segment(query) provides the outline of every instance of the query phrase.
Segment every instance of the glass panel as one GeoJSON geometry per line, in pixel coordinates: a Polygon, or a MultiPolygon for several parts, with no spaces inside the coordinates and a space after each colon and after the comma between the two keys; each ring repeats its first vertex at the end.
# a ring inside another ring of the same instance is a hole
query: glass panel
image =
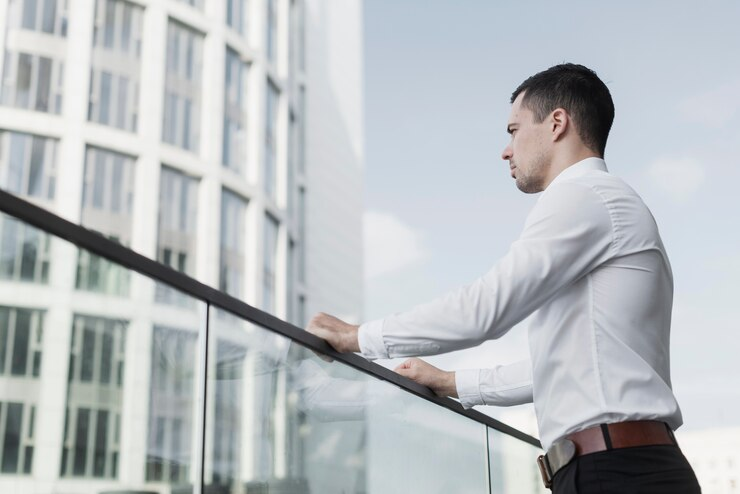
{"type": "Polygon", "coordinates": [[[275,61],[277,50],[277,38],[278,34],[277,31],[278,27],[277,10],[277,4],[276,0],[267,0],[267,38],[266,42],[267,48],[267,56],[269,61],[274,63],[275,61]]]}
{"type": "Polygon", "coordinates": [[[23,7],[22,28],[34,30],[36,25],[37,9],[37,0],[23,0],[23,7]]]}
{"type": "MultiPolygon", "coordinates": [[[[159,216],[157,257],[158,261],[184,273],[191,275],[194,270],[194,257],[196,253],[196,246],[195,229],[197,201],[193,200],[197,193],[198,181],[178,171],[163,166],[160,181],[159,216]]],[[[178,297],[176,292],[169,290],[165,285],[157,285],[157,300],[164,303],[186,306],[189,300],[178,297]]]]}
{"type": "Polygon", "coordinates": [[[92,121],[130,131],[136,131],[136,89],[139,83],[140,61],[138,49],[141,38],[143,7],[121,0],[97,0],[95,10],[96,25],[93,38],[92,79],[88,118],[92,121]]]}
{"type": "Polygon", "coordinates": [[[219,277],[219,289],[237,298],[241,297],[244,278],[245,250],[244,225],[247,202],[235,194],[224,189],[222,193],[221,220],[220,256],[219,277]]]}
{"type": "Polygon", "coordinates": [[[167,45],[167,65],[168,69],[165,80],[165,111],[163,117],[162,137],[165,142],[196,152],[198,151],[198,140],[199,126],[202,58],[203,48],[203,35],[171,19],[168,24],[167,45]],[[178,117],[180,104],[182,104],[182,118],[178,117]]]}
{"type": "Polygon", "coordinates": [[[412,492],[446,493],[453,492],[488,492],[486,436],[486,427],[337,362],[327,363],[284,338],[211,307],[209,320],[208,399],[213,413],[207,416],[205,488],[226,493],[261,492],[364,493],[412,492]]]}
{"type": "MultiPolygon", "coordinates": [[[[47,492],[66,492],[73,484],[75,493],[127,492],[188,493],[201,481],[200,454],[205,458],[203,477],[207,492],[237,494],[283,492],[305,493],[484,492],[542,492],[533,460],[537,449],[338,362],[326,362],[280,335],[254,325],[178,292],[185,305],[160,305],[156,300],[156,284],[144,276],[129,271],[130,298],[76,291],[72,277],[52,275],[47,285],[24,285],[21,297],[12,290],[0,290],[0,362],[4,364],[0,386],[0,475],[13,475],[12,482],[24,492],[43,482],[47,492]],[[207,322],[209,337],[207,367],[201,359],[207,322]],[[67,391],[45,393],[62,384],[67,391]],[[197,395],[206,388],[205,404],[197,395]],[[197,377],[205,375],[209,381],[207,386],[197,377]],[[43,413],[33,413],[43,401],[43,413]],[[53,331],[42,327],[51,320],[53,331]]],[[[54,236],[51,241],[56,263],[71,264],[81,256],[78,248],[54,236]]],[[[181,181],[174,180],[162,190],[182,194],[181,181]]],[[[169,221],[180,226],[179,196],[169,221]]],[[[298,311],[302,319],[305,301],[300,296],[298,311]]]]}
{"type": "Polygon", "coordinates": [[[8,403],[5,409],[6,418],[5,425],[4,438],[2,442],[2,473],[16,473],[19,460],[19,452],[21,424],[23,409],[23,405],[18,403],[8,403]]]}
{"type": "Polygon", "coordinates": [[[42,31],[52,34],[54,31],[54,27],[56,15],[56,10],[57,0],[44,0],[44,10],[42,20],[42,31]]]}
{"type": "Polygon", "coordinates": [[[16,99],[15,106],[23,108],[27,108],[29,104],[29,99],[31,82],[32,60],[32,56],[27,54],[21,53],[18,57],[18,71],[16,89],[16,99]]]}
{"type": "Polygon", "coordinates": [[[111,97],[111,85],[112,81],[111,74],[107,72],[101,72],[100,103],[100,107],[99,122],[105,124],[109,124],[109,112],[111,97]]]}
{"type": "Polygon", "coordinates": [[[28,351],[29,347],[31,315],[30,311],[20,309],[15,311],[15,326],[14,331],[15,335],[14,342],[12,349],[13,354],[12,361],[11,374],[22,376],[26,374],[28,359],[28,351]]]}
{"type": "Polygon", "coordinates": [[[489,428],[488,433],[490,453],[490,465],[491,489],[492,494],[526,493],[546,494],[551,492],[544,487],[536,462],[536,457],[543,453],[540,449],[510,436],[489,428]]]}
{"type": "MultiPolygon", "coordinates": [[[[191,492],[199,477],[198,462],[202,434],[197,433],[204,404],[197,397],[203,383],[198,379],[206,313],[205,304],[177,291],[178,298],[188,301],[188,307],[164,306],[155,302],[155,281],[117,265],[117,269],[124,271],[131,288],[128,299],[99,292],[76,291],[74,277],[51,275],[48,284],[38,286],[6,279],[0,292],[0,470],[0,483],[10,481],[19,492],[36,492],[41,484],[44,492],[73,492],[77,494],[98,494],[102,492],[156,492],[162,494],[191,492]],[[149,474],[158,467],[163,474],[156,477],[149,474]],[[43,402],[43,414],[33,412],[43,402]],[[51,326],[41,331],[47,321],[51,326]]],[[[68,266],[82,256],[97,257],[53,236],[50,241],[56,262],[68,266]]],[[[0,223],[9,223],[11,217],[1,214],[0,223]]],[[[11,220],[25,228],[24,222],[11,220]]]]}
{"type": "Polygon", "coordinates": [[[275,197],[277,185],[276,180],[277,128],[277,117],[279,94],[278,90],[272,82],[268,81],[267,88],[266,115],[265,142],[264,181],[264,189],[271,198],[275,197]]]}
{"type": "Polygon", "coordinates": [[[265,219],[263,262],[263,310],[271,313],[275,311],[276,288],[276,271],[279,225],[276,219],[269,214],[266,214],[265,219]]]}
{"type": "Polygon", "coordinates": [[[52,61],[50,58],[44,57],[39,57],[38,77],[37,84],[36,105],[34,109],[45,112],[49,110],[49,96],[51,85],[52,61]]]}
{"type": "Polygon", "coordinates": [[[246,106],[245,87],[247,64],[241,60],[238,53],[227,47],[226,54],[226,62],[224,96],[224,119],[222,164],[239,173],[243,173],[246,158],[245,151],[245,135],[244,130],[246,119],[246,106]]]}
{"type": "Polygon", "coordinates": [[[9,131],[0,131],[0,148],[8,148],[7,156],[0,157],[0,186],[18,195],[34,197],[44,200],[50,200],[54,198],[53,186],[55,169],[55,159],[57,140],[32,134],[9,131]]]}

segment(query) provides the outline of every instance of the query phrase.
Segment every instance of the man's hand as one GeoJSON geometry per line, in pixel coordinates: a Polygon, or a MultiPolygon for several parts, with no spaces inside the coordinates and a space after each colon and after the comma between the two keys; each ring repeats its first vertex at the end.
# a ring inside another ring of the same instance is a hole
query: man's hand
{"type": "Polygon", "coordinates": [[[307,327],[307,331],[325,340],[337,351],[341,353],[356,352],[360,351],[358,339],[358,334],[359,326],[355,325],[349,324],[333,316],[323,313],[319,313],[311,319],[307,327]]]}
{"type": "Polygon", "coordinates": [[[397,373],[429,388],[438,396],[444,397],[448,396],[458,398],[455,381],[455,373],[441,370],[422,360],[417,358],[411,358],[394,369],[397,373]]]}

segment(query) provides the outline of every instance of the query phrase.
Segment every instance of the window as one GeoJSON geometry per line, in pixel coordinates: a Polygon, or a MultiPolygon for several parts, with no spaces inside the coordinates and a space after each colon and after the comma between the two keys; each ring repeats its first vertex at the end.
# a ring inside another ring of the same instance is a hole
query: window
{"type": "Polygon", "coordinates": [[[167,35],[167,69],[165,83],[165,100],[163,124],[163,141],[193,151],[198,152],[199,146],[202,52],[203,36],[195,31],[175,21],[170,20],[167,35]]]}
{"type": "Polygon", "coordinates": [[[15,52],[7,51],[5,57],[2,94],[2,104],[19,108],[57,114],[61,113],[62,94],[63,62],[51,58],[24,52],[15,52]]]}
{"type": "Polygon", "coordinates": [[[298,133],[300,125],[298,118],[295,112],[291,111],[289,117],[288,137],[287,164],[287,208],[289,218],[295,219],[295,201],[296,189],[295,191],[298,142],[298,133]]]}
{"type": "Polygon", "coordinates": [[[277,159],[277,116],[279,96],[279,92],[275,85],[270,81],[268,81],[267,88],[266,115],[265,142],[264,190],[270,198],[275,198],[277,185],[276,175],[277,159]]]}
{"type": "Polygon", "coordinates": [[[125,334],[127,323],[123,321],[99,317],[76,315],[73,322],[73,330],[68,379],[70,383],[86,383],[121,389],[123,384],[125,334]]]}
{"type": "Polygon", "coordinates": [[[75,314],[73,319],[68,370],[67,407],[62,448],[61,475],[65,477],[117,478],[120,446],[120,417],[122,408],[126,336],[128,322],[120,320],[75,314]]]}
{"type": "Polygon", "coordinates": [[[301,174],[305,174],[305,162],[306,158],[305,153],[306,148],[305,144],[306,134],[306,104],[305,89],[302,85],[298,92],[298,100],[297,104],[300,115],[297,123],[298,127],[296,131],[297,134],[296,153],[295,159],[297,164],[297,171],[301,174]]]}
{"type": "Polygon", "coordinates": [[[173,483],[186,483],[189,478],[193,401],[195,394],[195,368],[197,333],[184,330],[155,326],[152,338],[152,349],[149,418],[149,429],[145,472],[147,481],[167,481],[173,483]]]}
{"type": "Polygon", "coordinates": [[[248,0],[227,0],[226,11],[226,17],[227,25],[229,26],[242,35],[246,35],[247,27],[248,5],[248,0]]]}
{"type": "MultiPolygon", "coordinates": [[[[120,153],[89,146],[86,153],[86,159],[82,206],[82,224],[124,245],[129,245],[131,235],[133,191],[134,159],[120,153]]],[[[130,281],[130,272],[116,264],[83,250],[79,250],[76,287],[80,289],[118,295],[127,295],[130,281]]]]}
{"type": "Polygon", "coordinates": [[[290,0],[290,27],[289,34],[290,38],[289,43],[289,69],[291,76],[299,70],[305,70],[305,33],[304,22],[305,24],[304,4],[303,0],[290,0]]]}
{"type": "Polygon", "coordinates": [[[35,406],[22,403],[0,401],[0,474],[31,474],[34,449],[33,440],[33,424],[36,410],[35,406]]]}
{"type": "Polygon", "coordinates": [[[57,140],[40,136],[24,133],[0,130],[0,186],[15,194],[50,201],[54,199],[56,183],[56,158],[57,140]]]}
{"type": "MultiPolygon", "coordinates": [[[[160,180],[159,218],[157,250],[157,261],[167,265],[176,270],[192,276],[195,270],[194,262],[196,250],[196,240],[195,236],[197,203],[197,180],[171,168],[163,167],[160,180]]],[[[160,302],[187,305],[191,299],[162,284],[157,284],[156,293],[156,300],[160,302]]]]}
{"type": "Polygon", "coordinates": [[[276,287],[276,275],[277,253],[278,236],[279,222],[270,215],[268,213],[265,217],[264,248],[263,258],[264,262],[263,285],[263,309],[267,312],[272,313],[275,309],[276,287]]]}
{"type": "Polygon", "coordinates": [[[40,376],[43,330],[43,318],[44,312],[40,310],[9,307],[0,307],[0,375],[19,377],[36,378],[40,376]]]}
{"type": "Polygon", "coordinates": [[[277,0],[266,0],[267,6],[267,33],[266,46],[267,58],[271,63],[275,63],[276,59],[278,39],[278,27],[277,4],[277,0]]]}
{"type": "Polygon", "coordinates": [[[120,429],[115,425],[120,423],[120,409],[116,412],[103,408],[81,407],[67,408],[66,414],[62,456],[61,473],[63,477],[116,478],[118,471],[118,462],[120,447],[120,429]]]}
{"type": "Polygon", "coordinates": [[[50,238],[48,234],[10,216],[2,215],[0,219],[0,279],[40,283],[44,284],[48,283],[50,259],[50,238]]]}
{"type": "Polygon", "coordinates": [[[299,324],[296,315],[296,306],[295,302],[296,296],[295,271],[295,265],[296,245],[295,241],[291,239],[288,245],[287,268],[286,278],[287,280],[287,301],[286,320],[294,324],[299,324]]]}
{"type": "Polygon", "coordinates": [[[306,316],[306,299],[304,295],[300,295],[298,298],[297,307],[297,324],[301,327],[305,327],[308,323],[306,316]]]}
{"type": "Polygon", "coordinates": [[[167,167],[163,167],[160,180],[160,198],[159,205],[160,217],[158,239],[157,260],[181,272],[192,275],[194,271],[193,257],[195,253],[195,228],[197,197],[196,193],[197,181],[183,173],[167,167]]]}
{"type": "Polygon", "coordinates": [[[227,48],[226,53],[226,59],[224,101],[223,157],[222,162],[225,166],[239,173],[245,173],[246,151],[246,98],[245,89],[247,64],[241,60],[238,54],[231,49],[227,48]]]}
{"type": "Polygon", "coordinates": [[[137,130],[138,114],[139,73],[143,8],[123,0],[97,0],[94,29],[92,63],[88,112],[88,120],[133,132],[137,130]]]}
{"type": "Polygon", "coordinates": [[[222,190],[221,215],[220,265],[219,270],[219,289],[237,298],[241,298],[244,281],[245,251],[244,224],[247,204],[245,200],[226,190],[222,190]]]}
{"type": "Polygon", "coordinates": [[[21,29],[35,31],[57,36],[65,37],[67,33],[67,16],[66,7],[67,1],[63,0],[10,0],[8,7],[8,27],[12,29],[21,29]]]}
{"type": "Polygon", "coordinates": [[[298,191],[298,229],[299,243],[297,257],[297,275],[299,283],[305,283],[306,279],[305,253],[306,237],[306,195],[305,188],[300,187],[298,191]]]}

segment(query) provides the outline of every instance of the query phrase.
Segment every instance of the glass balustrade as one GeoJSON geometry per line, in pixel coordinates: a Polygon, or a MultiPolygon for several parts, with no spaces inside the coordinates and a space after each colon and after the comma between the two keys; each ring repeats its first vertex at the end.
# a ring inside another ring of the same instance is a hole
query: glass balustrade
{"type": "Polygon", "coordinates": [[[491,422],[455,410],[453,403],[419,397],[419,389],[373,365],[350,365],[357,357],[328,361],[327,356],[307,349],[305,337],[296,338],[283,330],[252,322],[240,311],[168,285],[161,273],[140,274],[111,260],[92,262],[98,255],[4,213],[0,215],[0,492],[77,494],[132,493],[186,494],[199,492],[233,494],[274,493],[535,493],[544,492],[534,462],[539,449],[517,437],[492,429],[491,422]],[[78,282],[81,259],[87,259],[85,266],[112,271],[84,274],[106,280],[107,290],[93,290],[78,282]],[[160,296],[164,289],[181,303],[172,304],[160,296]]]}

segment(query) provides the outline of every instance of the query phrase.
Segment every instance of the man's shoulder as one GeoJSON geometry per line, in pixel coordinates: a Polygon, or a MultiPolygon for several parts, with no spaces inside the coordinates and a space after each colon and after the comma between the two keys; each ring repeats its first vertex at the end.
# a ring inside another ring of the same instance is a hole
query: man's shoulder
{"type": "Polygon", "coordinates": [[[567,193],[577,188],[588,188],[595,194],[608,204],[611,200],[619,198],[626,199],[637,200],[642,203],[640,195],[625,180],[618,176],[603,170],[589,170],[589,171],[574,177],[570,177],[557,183],[552,184],[553,188],[559,195],[567,193]]]}

